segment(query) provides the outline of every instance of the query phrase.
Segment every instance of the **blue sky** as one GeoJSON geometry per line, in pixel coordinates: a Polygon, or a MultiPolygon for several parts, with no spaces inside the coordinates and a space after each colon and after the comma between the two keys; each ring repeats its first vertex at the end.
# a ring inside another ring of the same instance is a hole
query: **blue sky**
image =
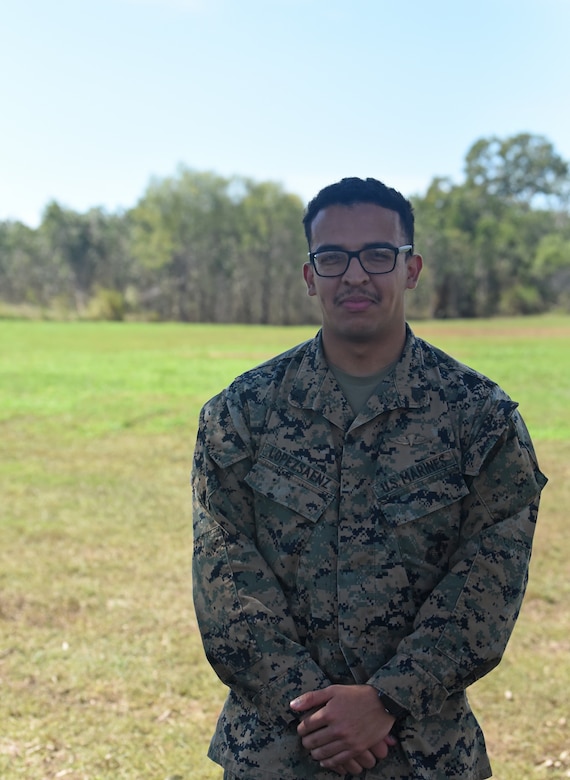
{"type": "Polygon", "coordinates": [[[464,155],[475,140],[492,135],[506,137],[522,131],[545,135],[565,159],[570,159],[570,0],[287,0],[19,0],[3,7],[0,43],[0,219],[19,219],[35,227],[50,199],[81,212],[98,205],[112,212],[135,205],[153,177],[175,176],[179,163],[196,170],[276,181],[307,200],[321,187],[346,175],[374,176],[410,195],[424,192],[434,175],[461,181],[464,155]]]}

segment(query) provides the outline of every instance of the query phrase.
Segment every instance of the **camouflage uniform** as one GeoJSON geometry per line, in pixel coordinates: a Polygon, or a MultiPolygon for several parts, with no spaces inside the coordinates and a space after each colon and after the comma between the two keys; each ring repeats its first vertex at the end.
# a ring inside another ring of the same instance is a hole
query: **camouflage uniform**
{"type": "Polygon", "coordinates": [[[540,490],[546,481],[538,468],[528,433],[514,403],[498,386],[407,331],[406,347],[393,372],[380,384],[356,419],[328,367],[319,336],[244,374],[203,407],[194,461],[194,600],[205,649],[211,665],[230,689],[208,755],[239,778],[338,780],[338,774],[323,769],[303,750],[289,702],[301,693],[334,684],[370,683],[410,713],[394,727],[399,743],[365,777],[424,780],[490,777],[483,736],[466,699],[465,688],[499,663],[518,613],[525,587],[540,490]]]}

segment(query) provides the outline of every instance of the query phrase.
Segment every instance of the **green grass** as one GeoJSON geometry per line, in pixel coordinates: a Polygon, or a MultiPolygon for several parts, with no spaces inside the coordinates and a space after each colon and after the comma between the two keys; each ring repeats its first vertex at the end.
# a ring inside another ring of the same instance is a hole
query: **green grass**
{"type": "MultiPolygon", "coordinates": [[[[192,608],[190,583],[191,519],[188,481],[198,412],[202,403],[243,370],[312,335],[315,328],[274,328],[229,326],[7,322],[0,325],[0,778],[34,780],[63,777],[69,780],[163,780],[173,777],[214,780],[222,774],[204,755],[224,692],[204,660],[192,608]]],[[[570,685],[570,545],[566,509],[570,504],[570,422],[567,414],[570,398],[570,318],[415,323],[415,331],[501,383],[519,403],[532,433],[543,469],[552,480],[545,492],[527,599],[502,666],[473,688],[471,698],[486,731],[497,779],[566,778],[570,769],[570,714],[567,702],[570,685]]]]}

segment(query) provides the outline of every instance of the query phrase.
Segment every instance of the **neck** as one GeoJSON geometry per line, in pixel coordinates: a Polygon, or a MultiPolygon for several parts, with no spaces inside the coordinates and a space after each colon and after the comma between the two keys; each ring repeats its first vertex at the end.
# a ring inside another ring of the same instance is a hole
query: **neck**
{"type": "Polygon", "coordinates": [[[391,335],[389,339],[365,341],[338,339],[323,329],[322,337],[324,351],[328,362],[353,376],[371,376],[398,360],[403,350],[406,338],[405,323],[400,333],[391,335]]]}

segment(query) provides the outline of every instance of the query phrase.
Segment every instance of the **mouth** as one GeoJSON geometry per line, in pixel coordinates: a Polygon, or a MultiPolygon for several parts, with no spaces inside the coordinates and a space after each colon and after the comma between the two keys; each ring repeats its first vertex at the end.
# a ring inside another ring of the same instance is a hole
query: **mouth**
{"type": "Polygon", "coordinates": [[[359,296],[349,296],[339,299],[338,304],[342,307],[351,312],[358,312],[366,310],[377,303],[378,301],[370,297],[361,295],[359,296]]]}

